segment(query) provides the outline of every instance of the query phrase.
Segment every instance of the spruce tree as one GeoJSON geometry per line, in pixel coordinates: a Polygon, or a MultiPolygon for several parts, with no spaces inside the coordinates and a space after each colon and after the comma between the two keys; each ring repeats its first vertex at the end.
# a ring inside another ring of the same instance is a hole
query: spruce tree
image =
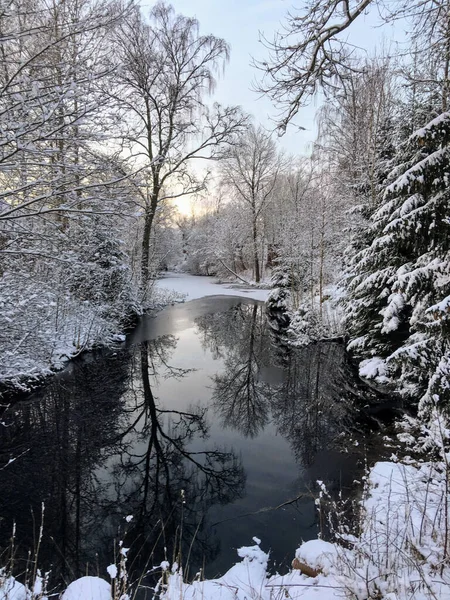
{"type": "Polygon", "coordinates": [[[349,348],[363,360],[361,374],[383,381],[396,379],[398,387],[409,396],[421,398],[421,407],[424,412],[431,403],[447,403],[450,387],[448,378],[449,366],[450,248],[449,192],[450,162],[450,113],[443,113],[412,134],[405,145],[397,165],[389,176],[390,182],[384,191],[382,203],[372,216],[367,245],[356,254],[352,262],[353,273],[348,280],[349,301],[347,305],[347,321],[351,337],[349,348]]]}

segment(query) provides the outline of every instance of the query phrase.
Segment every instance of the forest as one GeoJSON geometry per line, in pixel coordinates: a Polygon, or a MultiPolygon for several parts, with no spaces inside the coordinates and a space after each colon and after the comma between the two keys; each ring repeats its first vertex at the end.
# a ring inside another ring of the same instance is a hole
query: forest
{"type": "MultiPolygon", "coordinates": [[[[287,12],[279,31],[268,32],[261,40],[267,58],[254,61],[254,92],[270,99],[273,105],[272,127],[259,123],[239,105],[221,105],[213,96],[232,51],[227,41],[202,30],[201,18],[181,14],[162,0],[145,9],[133,0],[0,0],[0,428],[8,427],[1,418],[15,397],[34,389],[86,352],[118,347],[143,316],[174,300],[158,292],[158,279],[168,272],[210,277],[239,286],[269,290],[265,310],[272,336],[279,344],[298,349],[317,348],[321,342],[344,344],[354,367],[369,389],[400,400],[406,408],[397,425],[395,453],[365,476],[365,505],[358,532],[337,528],[327,550],[320,546],[320,558],[299,552],[297,559],[320,568],[320,576],[344,598],[428,599],[450,597],[450,53],[450,2],[446,0],[305,0],[287,12]],[[380,28],[395,25],[406,31],[406,41],[367,52],[349,42],[348,34],[369,11],[377,12],[380,28]],[[317,137],[307,153],[293,155],[282,149],[280,141],[287,131],[302,129],[302,109],[316,102],[317,137]],[[383,516],[372,516],[383,504],[383,516]],[[190,211],[180,210],[188,198],[190,211]]],[[[154,593],[161,598],[196,598],[196,592],[175,568],[154,593]]],[[[266,576],[267,558],[257,543],[239,555],[258,581],[266,576]]],[[[6,587],[16,580],[0,567],[0,600],[47,597],[40,587],[20,595],[6,587]]],[[[288,590],[292,598],[309,598],[304,573],[295,573],[277,590],[288,590]]],[[[231,382],[216,380],[225,413],[231,382]]],[[[113,600],[134,598],[125,586],[114,588],[113,600]]],[[[0,463],[0,480],[15,455],[0,463]]],[[[219,598],[205,586],[201,598],[219,598]]],[[[246,423],[247,431],[258,430],[256,419],[246,423]]],[[[270,599],[268,590],[250,597],[270,599]]],[[[229,579],[224,587],[228,594],[235,584],[229,579]]]]}

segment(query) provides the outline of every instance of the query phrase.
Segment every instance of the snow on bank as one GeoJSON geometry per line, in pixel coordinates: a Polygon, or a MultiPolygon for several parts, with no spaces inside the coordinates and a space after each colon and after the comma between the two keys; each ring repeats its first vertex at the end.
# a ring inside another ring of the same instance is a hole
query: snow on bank
{"type": "Polygon", "coordinates": [[[221,295],[244,297],[262,301],[266,301],[271,290],[265,290],[233,284],[220,284],[212,277],[173,273],[169,272],[160,279],[156,281],[155,288],[156,294],[168,291],[184,297],[188,301],[205,297],[221,295]]]}
{"type": "MultiPolygon", "coordinates": [[[[267,566],[269,555],[260,549],[258,540],[254,538],[257,543],[253,546],[239,548],[237,552],[242,561],[236,564],[221,577],[211,580],[196,581],[190,584],[184,583],[181,571],[174,565],[173,569],[162,578],[155,591],[159,600],[277,600],[283,598],[294,600],[317,600],[344,599],[345,595],[342,589],[332,589],[331,578],[321,573],[315,578],[308,577],[296,569],[283,576],[267,576],[267,566]]],[[[111,584],[99,577],[85,576],[71,583],[61,597],[62,600],[111,600],[111,584]]],[[[0,580],[0,600],[30,600],[34,598],[26,588],[10,577],[4,581],[0,580]],[[13,592],[19,595],[4,595],[13,592]]],[[[322,562],[331,544],[318,540],[304,544],[305,550],[310,558],[322,562]]],[[[121,596],[119,600],[129,600],[134,597],[133,589],[121,596]]]]}
{"type": "MultiPolygon", "coordinates": [[[[268,554],[262,551],[258,543],[254,546],[238,548],[238,555],[242,558],[241,562],[236,564],[222,577],[213,580],[199,581],[189,584],[184,583],[179,572],[172,573],[169,578],[166,591],[161,594],[161,600],[238,600],[274,600],[284,598],[292,600],[327,600],[345,597],[342,589],[332,589],[325,575],[320,574],[315,578],[311,578],[304,575],[298,570],[294,570],[286,575],[267,576],[267,570],[268,554]]],[[[321,557],[329,545],[319,540],[315,540],[314,554],[321,557]]]]}
{"type": "Polygon", "coordinates": [[[30,281],[19,274],[8,273],[1,276],[0,284],[0,400],[2,396],[2,390],[28,391],[46,377],[63,368],[69,360],[85,350],[89,350],[96,346],[113,344],[124,340],[117,333],[120,327],[119,302],[100,302],[96,300],[81,299],[70,292],[62,290],[58,282],[44,284],[39,281],[30,281]]]}
{"type": "MultiPolygon", "coordinates": [[[[238,549],[238,555],[242,558],[241,562],[236,564],[222,577],[205,581],[196,581],[190,584],[183,583],[181,575],[177,572],[170,575],[166,591],[161,596],[162,600],[234,600],[276,600],[287,597],[291,600],[328,600],[346,597],[344,591],[336,579],[321,573],[316,577],[312,578],[302,574],[299,570],[292,570],[286,575],[267,575],[267,563],[269,556],[257,545],[238,549]]],[[[334,546],[320,540],[305,543],[301,547],[312,560],[320,563],[328,561],[329,548],[334,546]]]]}
{"type": "MultiPolygon", "coordinates": [[[[64,316],[58,323],[58,311],[62,310],[54,303],[34,302],[23,318],[9,319],[7,313],[0,314],[0,345],[3,351],[0,357],[0,382],[17,391],[29,391],[31,384],[62,369],[70,359],[78,355],[81,351],[90,350],[94,347],[123,341],[124,337],[116,334],[117,326],[103,316],[99,308],[67,299],[64,316]],[[14,328],[10,323],[15,323],[14,328]]],[[[0,310],[2,307],[2,300],[0,296],[0,310]]]]}
{"type": "Polygon", "coordinates": [[[104,580],[98,577],[89,576],[85,576],[71,583],[62,596],[62,600],[111,600],[111,585],[104,580]]]}
{"type": "Polygon", "coordinates": [[[448,493],[448,473],[437,463],[404,464],[393,462],[379,462],[370,471],[365,495],[362,503],[361,534],[357,537],[350,535],[344,526],[339,534],[344,544],[330,543],[319,540],[307,541],[296,551],[296,560],[320,572],[316,577],[308,577],[296,569],[286,575],[267,576],[267,556],[258,545],[238,550],[243,559],[219,579],[189,584],[183,583],[180,573],[172,573],[163,600],[221,600],[244,599],[267,600],[286,598],[293,600],[317,600],[340,599],[366,600],[370,598],[389,600],[450,600],[450,567],[448,557],[450,499],[448,493]]]}
{"type": "Polygon", "coordinates": [[[3,569],[0,569],[0,600],[29,600],[29,593],[27,589],[24,585],[20,583],[13,577],[6,577],[3,569]]]}
{"type": "MultiPolygon", "coordinates": [[[[37,572],[34,584],[32,590],[28,589],[25,585],[17,581],[14,577],[7,575],[5,568],[0,568],[0,600],[49,600],[48,597],[44,591],[45,585],[44,579],[41,575],[39,569],[37,572]]],[[[102,598],[96,598],[93,600],[102,600],[102,598]]]]}
{"type": "Polygon", "coordinates": [[[335,590],[345,590],[345,597],[360,600],[375,598],[390,600],[450,600],[450,567],[448,557],[448,542],[450,498],[447,492],[449,475],[442,463],[430,462],[406,464],[386,461],[377,463],[369,473],[366,492],[362,503],[361,530],[359,537],[352,536],[342,527],[341,538],[346,545],[328,544],[330,548],[325,557],[311,558],[311,551],[302,550],[308,542],[297,551],[296,556],[314,568],[321,567],[324,575],[325,582],[335,590]]]}
{"type": "Polygon", "coordinates": [[[353,559],[347,571],[359,576],[359,599],[371,588],[373,596],[396,599],[411,598],[422,600],[434,598],[450,600],[450,567],[448,558],[449,544],[448,540],[450,500],[448,493],[448,473],[443,463],[429,462],[410,464],[379,462],[371,470],[369,480],[369,494],[364,503],[364,514],[363,531],[349,556],[353,559]]]}
{"type": "MultiPolygon", "coordinates": [[[[344,526],[336,534],[346,543],[340,544],[314,540],[303,543],[296,552],[296,560],[319,573],[311,578],[295,568],[285,575],[268,575],[267,568],[269,555],[260,549],[260,539],[252,538],[256,545],[240,548],[237,553],[242,560],[236,564],[220,578],[189,583],[183,581],[182,572],[175,563],[170,571],[168,563],[162,563],[164,574],[157,588],[158,598],[166,600],[279,600],[286,598],[293,600],[367,600],[373,598],[388,600],[450,600],[450,567],[448,558],[449,504],[447,472],[437,463],[404,464],[393,462],[379,462],[370,471],[361,509],[361,534],[357,537],[350,535],[344,526]]],[[[72,583],[62,596],[63,600],[110,600],[110,584],[103,579],[86,577],[72,583]]],[[[14,600],[27,600],[26,589],[11,578],[3,577],[0,569],[0,599],[12,600],[9,594],[14,590],[14,600]]]]}

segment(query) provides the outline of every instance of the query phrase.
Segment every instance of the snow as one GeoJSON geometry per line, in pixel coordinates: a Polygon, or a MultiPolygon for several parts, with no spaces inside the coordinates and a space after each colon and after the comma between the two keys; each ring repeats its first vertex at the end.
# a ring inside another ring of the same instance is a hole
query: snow
{"type": "Polygon", "coordinates": [[[296,558],[300,561],[305,563],[314,569],[321,570],[327,575],[336,559],[337,554],[337,550],[335,545],[319,539],[304,542],[296,552],[296,558]]]}
{"type": "Polygon", "coordinates": [[[370,472],[369,481],[370,495],[364,500],[365,521],[362,534],[355,551],[369,558],[361,562],[361,568],[365,570],[381,591],[387,594],[396,592],[398,598],[413,598],[421,600],[427,598],[450,598],[449,573],[443,567],[445,560],[443,553],[444,548],[446,509],[445,504],[450,502],[445,491],[446,483],[436,464],[424,463],[415,465],[387,462],[378,462],[370,472]]]}
{"type": "Polygon", "coordinates": [[[17,581],[14,577],[4,577],[0,569],[0,600],[28,600],[29,596],[27,592],[27,588],[22,584],[17,581]]]}
{"type": "Polygon", "coordinates": [[[446,296],[443,300],[436,304],[428,308],[426,312],[432,312],[430,313],[439,312],[446,313],[450,312],[450,296],[446,296]]]}
{"type": "Polygon", "coordinates": [[[424,173],[431,167],[444,165],[448,161],[449,151],[447,147],[438,149],[415,164],[409,169],[399,176],[398,179],[388,186],[385,191],[385,198],[388,199],[390,195],[402,193],[406,190],[411,191],[416,182],[423,184],[424,182],[424,173]]]}
{"type": "Polygon", "coordinates": [[[96,345],[122,342],[125,336],[115,335],[115,330],[118,325],[105,316],[106,304],[102,307],[78,300],[67,295],[54,302],[58,295],[51,288],[50,284],[35,283],[31,284],[19,274],[3,273],[0,285],[0,344],[2,351],[0,358],[0,381],[9,382],[18,389],[27,390],[28,381],[37,380],[63,368],[72,357],[76,356],[83,350],[90,350],[96,345]],[[19,288],[21,292],[21,301],[16,301],[19,288]]]}
{"type": "Polygon", "coordinates": [[[253,598],[262,598],[267,580],[266,574],[268,555],[261,550],[259,545],[238,548],[238,554],[243,560],[232,567],[222,578],[206,581],[198,581],[191,584],[184,583],[179,572],[173,573],[169,578],[167,589],[162,594],[162,600],[200,600],[249,600],[253,598]]]}
{"type": "Polygon", "coordinates": [[[99,577],[85,576],[71,583],[62,596],[62,600],[111,600],[111,585],[99,577]]]}
{"type": "Polygon", "coordinates": [[[262,301],[266,301],[269,295],[270,291],[251,287],[246,287],[245,284],[220,284],[212,277],[173,273],[170,272],[156,282],[156,289],[163,293],[167,291],[183,295],[186,300],[192,300],[212,296],[222,295],[244,297],[262,301]]]}
{"type": "MultiPolygon", "coordinates": [[[[292,600],[327,600],[346,597],[344,590],[336,578],[330,577],[320,574],[314,578],[307,577],[298,570],[293,570],[285,575],[267,576],[267,569],[268,555],[258,545],[238,548],[238,554],[243,560],[232,567],[222,578],[206,581],[197,581],[191,584],[183,583],[181,575],[177,572],[170,576],[167,588],[161,596],[162,600],[221,600],[274,600],[278,598],[288,598],[292,600]]],[[[316,539],[315,551],[313,551],[314,544],[307,542],[307,553],[312,555],[325,557],[330,547],[335,548],[331,545],[316,539]]]]}
{"type": "Polygon", "coordinates": [[[32,592],[24,585],[16,580],[13,576],[7,575],[5,569],[0,568],[0,600],[49,600],[45,592],[44,585],[45,581],[38,570],[32,592]]]}
{"type": "Polygon", "coordinates": [[[383,323],[381,333],[389,333],[396,330],[400,323],[399,315],[405,307],[405,300],[403,294],[399,293],[392,293],[389,297],[387,306],[379,312],[383,317],[383,323]]]}
{"type": "Polygon", "coordinates": [[[48,600],[47,596],[43,595],[47,586],[47,580],[50,573],[46,573],[45,576],[41,576],[41,572],[38,568],[37,574],[33,588],[33,594],[34,594],[33,598],[36,597],[40,600],[48,600]]]}
{"type": "Polygon", "coordinates": [[[447,125],[450,120],[450,112],[443,112],[435,118],[428,123],[423,127],[415,131],[410,137],[410,141],[414,141],[425,137],[430,133],[434,138],[435,131],[439,126],[443,126],[443,128],[447,125]]]}
{"type": "Polygon", "coordinates": [[[386,371],[386,364],[384,359],[375,356],[369,359],[364,360],[360,363],[359,368],[359,374],[362,378],[371,379],[375,379],[381,383],[387,382],[386,371]]]}
{"type": "Polygon", "coordinates": [[[112,564],[107,567],[107,571],[111,579],[115,579],[117,576],[118,571],[117,570],[117,566],[114,564],[112,564]]]}

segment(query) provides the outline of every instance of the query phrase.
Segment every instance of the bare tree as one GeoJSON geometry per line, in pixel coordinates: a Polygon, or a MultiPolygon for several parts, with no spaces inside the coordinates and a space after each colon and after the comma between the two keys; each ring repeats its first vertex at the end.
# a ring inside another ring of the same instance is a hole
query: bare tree
{"type": "Polygon", "coordinates": [[[122,245],[116,212],[123,214],[127,192],[124,183],[128,176],[111,154],[106,143],[105,123],[110,120],[110,99],[103,92],[99,83],[112,69],[107,35],[127,10],[118,10],[114,0],[12,0],[0,3],[0,275],[1,300],[0,323],[2,354],[0,362],[0,378],[14,378],[17,373],[47,372],[49,365],[61,367],[61,356],[76,353],[112,330],[115,310],[127,302],[129,283],[126,252],[122,245]]]}
{"type": "MultiPolygon", "coordinates": [[[[298,12],[288,13],[283,29],[275,35],[272,41],[263,38],[262,42],[269,51],[268,61],[255,61],[255,65],[262,73],[262,79],[255,89],[268,95],[280,110],[277,121],[280,133],[284,133],[287,126],[297,114],[300,108],[306,105],[319,90],[330,96],[340,89],[342,82],[361,67],[355,49],[342,34],[372,5],[378,8],[381,23],[404,19],[409,20],[411,24],[410,37],[414,43],[413,54],[426,55],[431,58],[431,63],[421,77],[420,83],[439,86],[440,90],[442,112],[447,110],[449,90],[450,56],[450,6],[448,0],[306,0],[298,12]]],[[[407,55],[409,61],[412,52],[409,48],[407,55]]]]}
{"type": "Polygon", "coordinates": [[[257,88],[261,92],[266,93],[280,109],[278,125],[282,134],[300,108],[305,105],[321,87],[325,92],[335,90],[337,82],[347,74],[351,64],[351,55],[353,50],[344,39],[339,37],[365,10],[373,0],[307,0],[300,14],[288,13],[283,31],[277,33],[272,41],[262,39],[270,53],[269,60],[254,63],[263,73],[263,78],[257,88]]]}
{"type": "Polygon", "coordinates": [[[394,141],[393,125],[397,115],[398,91],[393,68],[388,58],[376,58],[362,62],[360,72],[349,76],[343,84],[342,90],[320,108],[318,120],[319,133],[313,151],[328,163],[329,174],[333,174],[336,194],[346,195],[349,209],[352,205],[366,203],[373,208],[379,199],[380,188],[383,166],[392,154],[394,141]]]}
{"type": "Polygon", "coordinates": [[[0,125],[2,132],[0,144],[0,172],[2,181],[0,223],[39,217],[53,213],[69,215],[72,211],[91,210],[93,198],[103,195],[106,185],[103,175],[106,159],[92,144],[100,140],[100,133],[105,112],[105,97],[98,89],[98,81],[110,71],[110,63],[104,42],[106,31],[122,17],[111,0],[54,1],[50,4],[22,1],[9,3],[0,14],[0,125]]]}
{"type": "Polygon", "coordinates": [[[259,283],[261,276],[261,271],[259,247],[259,239],[262,220],[262,212],[268,205],[285,164],[284,157],[278,151],[275,143],[269,134],[260,127],[256,128],[252,125],[231,152],[229,157],[224,161],[222,168],[222,180],[233,196],[249,211],[253,254],[253,262],[255,281],[259,283]]]}
{"type": "Polygon", "coordinates": [[[137,7],[113,39],[120,59],[119,83],[111,93],[119,102],[125,118],[125,131],[121,132],[123,149],[137,167],[144,168],[138,192],[144,220],[141,244],[141,275],[144,298],[149,278],[149,252],[153,223],[158,206],[165,200],[198,191],[204,187],[206,179],[195,177],[187,168],[192,159],[218,159],[233,140],[233,135],[241,130],[247,121],[238,107],[223,107],[218,104],[208,107],[205,97],[214,89],[215,75],[228,59],[229,50],[225,41],[210,35],[200,36],[198,20],[175,14],[172,7],[159,2],[150,12],[150,22],[146,23],[137,7]]]}
{"type": "MultiPolygon", "coordinates": [[[[450,2],[446,0],[428,0],[421,2],[416,1],[413,13],[413,30],[411,35],[413,46],[415,72],[406,77],[411,85],[427,90],[430,95],[435,94],[440,103],[435,106],[443,112],[448,110],[450,86],[450,2]]],[[[410,14],[412,9],[402,2],[399,9],[403,13],[410,14]]]]}

